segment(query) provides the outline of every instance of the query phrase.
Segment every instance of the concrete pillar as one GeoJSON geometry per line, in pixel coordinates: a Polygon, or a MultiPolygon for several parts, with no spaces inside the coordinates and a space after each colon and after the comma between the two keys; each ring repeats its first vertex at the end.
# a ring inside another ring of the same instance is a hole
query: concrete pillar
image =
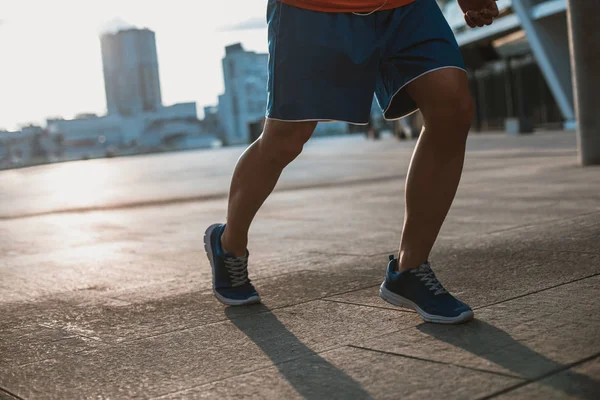
{"type": "Polygon", "coordinates": [[[571,61],[573,76],[573,85],[575,97],[575,109],[578,123],[577,132],[580,163],[584,166],[591,165],[600,165],[600,106],[598,100],[600,93],[600,0],[568,0],[568,18],[571,61]]]}
{"type": "Polygon", "coordinates": [[[519,17],[522,26],[525,31],[533,53],[551,91],[559,107],[566,122],[564,128],[571,128],[575,119],[571,81],[571,67],[568,60],[569,48],[565,34],[567,30],[565,18],[557,15],[549,18],[533,19],[532,12],[535,6],[541,3],[534,0],[512,0],[512,6],[515,12],[519,17]]]}

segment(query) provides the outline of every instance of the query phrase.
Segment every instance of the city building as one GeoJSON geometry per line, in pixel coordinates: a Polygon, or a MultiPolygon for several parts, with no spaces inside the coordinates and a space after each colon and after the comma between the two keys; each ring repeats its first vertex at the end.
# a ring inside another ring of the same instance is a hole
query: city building
{"type": "Polygon", "coordinates": [[[437,0],[441,7],[455,34],[462,51],[468,71],[472,91],[476,104],[475,130],[505,130],[510,133],[531,132],[535,127],[574,129],[576,125],[575,117],[566,13],[567,0],[500,0],[496,2],[502,14],[492,25],[470,30],[465,24],[462,12],[455,0],[437,0]]]}
{"type": "Polygon", "coordinates": [[[225,56],[222,61],[225,92],[219,98],[219,114],[222,126],[224,130],[226,143],[230,145],[249,143],[252,139],[252,124],[260,123],[265,116],[267,97],[266,91],[267,83],[268,54],[262,54],[244,50],[241,44],[237,43],[226,47],[225,56]]]}
{"type": "Polygon", "coordinates": [[[105,155],[122,153],[126,154],[156,150],[173,150],[203,147],[214,147],[218,139],[216,135],[205,132],[197,116],[196,102],[174,104],[169,106],[162,105],[155,35],[150,29],[127,29],[101,36],[101,49],[106,93],[107,115],[81,114],[73,119],[47,119],[47,131],[59,139],[66,150],[63,154],[64,158],[72,159],[100,157],[105,155]]]}
{"type": "Polygon", "coordinates": [[[127,29],[101,36],[101,50],[105,84],[107,115],[81,113],[72,119],[50,118],[46,119],[46,127],[28,126],[16,132],[0,131],[0,168],[8,168],[21,165],[31,165],[45,162],[73,160],[158,151],[179,150],[220,147],[224,142],[219,138],[222,132],[215,108],[204,109],[208,119],[202,122],[198,119],[196,102],[179,103],[167,106],[162,105],[155,34],[150,29],[127,29]]]}
{"type": "Polygon", "coordinates": [[[70,120],[57,118],[46,120],[47,131],[52,136],[61,144],[61,160],[74,160],[92,158],[103,157],[115,149],[121,147],[124,141],[122,117],[115,114],[107,116],[99,116],[92,114],[81,114],[70,120]]]}
{"type": "Polygon", "coordinates": [[[61,149],[60,142],[50,135],[46,129],[36,125],[28,125],[17,131],[0,131],[0,169],[43,163],[57,159],[60,154],[61,149]]]}
{"type": "MultiPolygon", "coordinates": [[[[265,118],[267,99],[268,54],[261,54],[245,50],[239,42],[226,47],[223,62],[223,72],[225,87],[225,93],[219,96],[218,113],[225,143],[230,145],[251,143],[261,134],[265,118]]],[[[344,122],[328,122],[319,124],[315,130],[314,136],[339,134],[348,132],[348,124],[344,122]]]]}
{"type": "Polygon", "coordinates": [[[60,136],[66,147],[86,153],[89,158],[104,154],[111,148],[115,151],[120,148],[159,149],[180,149],[185,147],[183,143],[208,143],[206,147],[213,147],[218,135],[205,131],[197,117],[196,103],[179,103],[171,106],[161,107],[155,112],[147,112],[129,116],[110,114],[105,116],[83,115],[71,120],[57,119],[47,119],[47,130],[51,135],[60,136]]]}
{"type": "Polygon", "coordinates": [[[107,107],[108,114],[119,114],[125,116],[135,115],[145,112],[157,112],[162,104],[155,33],[148,29],[125,29],[112,34],[105,34],[101,36],[101,48],[107,107]]]}
{"type": "Polygon", "coordinates": [[[217,136],[224,139],[223,131],[220,118],[219,117],[219,106],[204,106],[204,118],[200,121],[203,131],[217,136]]]}

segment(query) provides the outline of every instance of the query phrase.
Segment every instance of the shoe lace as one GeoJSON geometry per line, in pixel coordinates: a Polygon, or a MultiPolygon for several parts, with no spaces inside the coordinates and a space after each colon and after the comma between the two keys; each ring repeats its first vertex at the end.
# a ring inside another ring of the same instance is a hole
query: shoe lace
{"type": "Polygon", "coordinates": [[[249,282],[248,275],[248,271],[247,267],[248,257],[244,256],[245,257],[227,257],[224,259],[224,263],[229,273],[231,283],[233,287],[237,287],[245,284],[249,282]]]}
{"type": "Polygon", "coordinates": [[[444,294],[447,293],[446,289],[442,285],[436,277],[433,271],[429,266],[425,264],[420,267],[412,272],[419,277],[421,281],[425,283],[429,290],[434,292],[434,295],[444,294]]]}

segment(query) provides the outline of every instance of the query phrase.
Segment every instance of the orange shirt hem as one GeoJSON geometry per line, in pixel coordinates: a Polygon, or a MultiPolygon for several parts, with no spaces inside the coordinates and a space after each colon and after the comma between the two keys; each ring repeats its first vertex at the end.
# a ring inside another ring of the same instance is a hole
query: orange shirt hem
{"type": "Polygon", "coordinates": [[[278,0],[284,3],[296,7],[314,11],[325,12],[343,13],[344,12],[357,12],[366,13],[371,12],[379,8],[379,10],[388,10],[404,6],[415,1],[416,0],[388,0],[386,4],[382,6],[384,0],[278,0]]]}

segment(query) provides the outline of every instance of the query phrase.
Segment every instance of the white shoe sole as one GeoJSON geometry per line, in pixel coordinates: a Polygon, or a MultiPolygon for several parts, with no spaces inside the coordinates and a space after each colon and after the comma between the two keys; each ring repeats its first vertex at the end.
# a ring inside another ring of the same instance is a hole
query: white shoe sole
{"type": "Polygon", "coordinates": [[[235,306],[240,306],[260,303],[261,299],[259,295],[250,297],[250,298],[242,300],[238,300],[226,298],[219,294],[214,288],[214,281],[215,277],[214,262],[212,255],[213,254],[212,247],[210,243],[210,238],[213,232],[220,224],[214,224],[209,227],[206,231],[204,237],[204,248],[212,269],[213,281],[213,292],[216,298],[222,303],[226,305],[235,306]]]}
{"type": "Polygon", "coordinates": [[[413,302],[412,301],[394,293],[385,288],[383,283],[380,287],[380,297],[387,302],[393,305],[415,310],[421,317],[424,321],[433,323],[446,324],[460,324],[472,320],[474,316],[473,311],[466,311],[455,317],[448,317],[433,315],[426,312],[413,302]]]}
{"type": "Polygon", "coordinates": [[[233,306],[242,306],[246,305],[257,304],[261,302],[261,300],[260,296],[254,296],[244,300],[238,300],[230,299],[226,298],[221,295],[215,290],[213,288],[213,292],[216,298],[222,303],[226,305],[233,306]]]}

